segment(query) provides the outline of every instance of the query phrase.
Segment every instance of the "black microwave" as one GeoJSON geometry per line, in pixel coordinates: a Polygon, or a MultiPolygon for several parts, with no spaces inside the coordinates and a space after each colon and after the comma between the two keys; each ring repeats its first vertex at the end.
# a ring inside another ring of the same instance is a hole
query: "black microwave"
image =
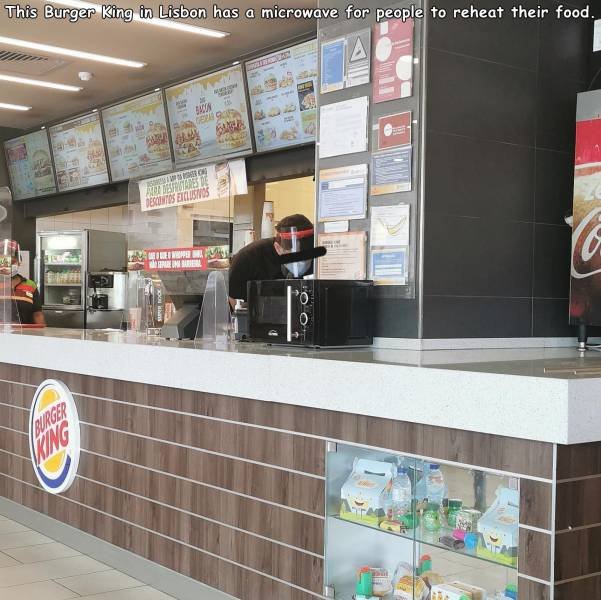
{"type": "Polygon", "coordinates": [[[373,283],[368,281],[325,280],[288,280],[252,281],[248,283],[248,331],[250,341],[313,347],[337,347],[368,346],[373,343],[373,325],[372,312],[369,300],[373,283]]]}

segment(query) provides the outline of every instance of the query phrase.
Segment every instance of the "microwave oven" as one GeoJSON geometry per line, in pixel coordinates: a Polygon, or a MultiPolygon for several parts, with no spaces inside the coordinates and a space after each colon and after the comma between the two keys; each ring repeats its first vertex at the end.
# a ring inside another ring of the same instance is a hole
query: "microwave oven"
{"type": "Polygon", "coordinates": [[[373,323],[369,292],[374,284],[370,281],[325,280],[311,279],[302,280],[288,279],[286,280],[254,281],[248,282],[248,332],[250,341],[310,347],[337,347],[368,346],[373,343],[373,323]]]}

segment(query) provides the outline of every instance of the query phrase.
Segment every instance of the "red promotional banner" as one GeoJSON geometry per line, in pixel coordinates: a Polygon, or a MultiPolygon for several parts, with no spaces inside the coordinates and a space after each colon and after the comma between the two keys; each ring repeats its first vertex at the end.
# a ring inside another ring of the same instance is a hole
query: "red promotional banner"
{"type": "Polygon", "coordinates": [[[229,246],[204,246],[202,247],[145,249],[144,266],[144,271],[172,271],[192,271],[223,268],[229,267],[229,246]]]}
{"type": "Polygon", "coordinates": [[[412,96],[413,54],[413,35],[414,23],[412,19],[405,21],[394,19],[374,25],[373,84],[373,102],[378,103],[412,96]]]}
{"type": "Polygon", "coordinates": [[[570,322],[574,324],[601,325],[601,118],[579,121],[576,128],[576,144],[573,215],[570,308],[570,322]]]}

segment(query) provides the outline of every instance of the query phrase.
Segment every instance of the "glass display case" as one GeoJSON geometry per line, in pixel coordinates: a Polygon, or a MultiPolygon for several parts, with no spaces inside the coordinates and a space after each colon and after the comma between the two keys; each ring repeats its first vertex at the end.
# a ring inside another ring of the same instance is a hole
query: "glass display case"
{"type": "Polygon", "coordinates": [[[327,503],[325,585],[325,596],[344,600],[385,597],[406,600],[514,600],[517,596],[518,529],[519,521],[519,480],[502,474],[431,462],[413,457],[333,443],[327,456],[327,503]]]}

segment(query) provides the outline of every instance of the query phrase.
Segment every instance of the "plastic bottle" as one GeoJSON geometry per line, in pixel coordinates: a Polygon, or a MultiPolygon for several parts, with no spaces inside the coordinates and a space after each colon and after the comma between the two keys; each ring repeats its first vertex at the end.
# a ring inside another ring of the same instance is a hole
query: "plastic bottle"
{"type": "Polygon", "coordinates": [[[407,474],[406,468],[402,467],[398,467],[396,477],[392,480],[392,484],[389,503],[388,518],[394,521],[401,521],[402,517],[411,513],[412,501],[412,493],[411,482],[407,474]]]}
{"type": "Polygon", "coordinates": [[[438,464],[430,464],[429,471],[427,475],[426,482],[427,495],[429,503],[434,503],[441,507],[445,492],[445,486],[443,474],[438,464]]]}

